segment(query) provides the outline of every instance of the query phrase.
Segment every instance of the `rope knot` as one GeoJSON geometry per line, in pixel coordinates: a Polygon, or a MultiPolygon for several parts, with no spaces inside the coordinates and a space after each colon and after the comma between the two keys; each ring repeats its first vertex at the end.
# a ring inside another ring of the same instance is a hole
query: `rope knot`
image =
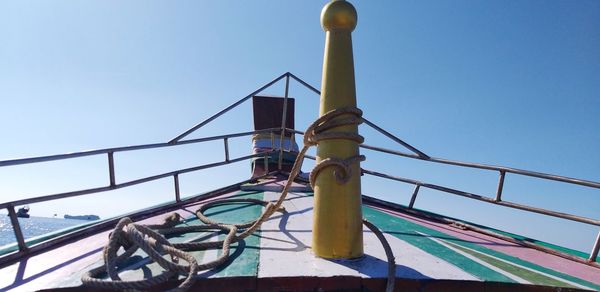
{"type": "Polygon", "coordinates": [[[181,215],[175,212],[168,216],[169,217],[164,218],[163,227],[164,228],[170,228],[174,227],[181,222],[181,215]]]}
{"type": "MultiPolygon", "coordinates": [[[[175,290],[186,290],[193,285],[198,271],[218,267],[229,260],[230,245],[243,239],[252,234],[275,212],[286,212],[282,205],[294,180],[300,171],[303,159],[309,147],[316,145],[322,140],[335,139],[352,140],[359,144],[365,139],[356,133],[330,130],[338,127],[362,124],[362,111],[354,106],[328,111],[307,128],[304,138],[304,146],[298,155],[279,199],[275,202],[267,202],[251,198],[220,200],[204,204],[196,212],[197,217],[206,225],[177,226],[181,221],[181,216],[177,213],[173,213],[164,219],[163,224],[153,225],[142,225],[133,223],[131,219],[126,217],[121,219],[110,234],[108,243],[103,250],[104,265],[91,270],[82,276],[83,285],[104,289],[135,290],[146,290],[180,275],[186,275],[185,279],[175,290]],[[213,221],[203,214],[205,210],[214,206],[232,203],[262,204],[266,208],[258,219],[241,224],[225,224],[213,221]],[[117,271],[117,265],[124,262],[138,250],[142,249],[148,256],[166,270],[163,274],[140,280],[120,280],[117,271]],[[163,235],[191,232],[216,232],[214,231],[227,232],[224,240],[217,241],[170,243],[163,235]],[[186,250],[202,250],[222,247],[219,258],[210,262],[201,264],[186,250]],[[179,265],[179,259],[186,261],[189,265],[179,265]],[[124,252],[117,256],[117,252],[123,246],[124,252]],[[172,260],[164,259],[163,254],[168,254],[172,260]],[[109,279],[101,278],[106,273],[109,279]]],[[[335,168],[333,173],[337,182],[341,184],[347,183],[352,175],[353,164],[365,160],[365,156],[358,155],[346,158],[327,158],[316,165],[310,176],[310,183],[313,188],[316,178],[323,169],[331,166],[335,168]]],[[[395,267],[393,256],[389,256],[389,244],[386,250],[390,264],[390,281],[388,281],[388,290],[393,288],[394,271],[395,267]]],[[[371,225],[366,225],[375,232],[371,225]]]]}
{"type": "MultiPolygon", "coordinates": [[[[337,131],[331,131],[331,129],[343,126],[358,125],[362,123],[362,111],[355,107],[345,107],[327,112],[319,118],[306,129],[304,140],[305,147],[317,145],[320,141],[324,140],[341,139],[354,141],[359,144],[364,143],[364,137],[356,133],[337,131]]],[[[365,161],[365,155],[356,155],[345,159],[339,158],[327,158],[319,162],[312,171],[309,178],[310,184],[314,190],[316,179],[322,170],[330,166],[335,167],[333,173],[337,183],[343,184],[347,183],[352,176],[351,165],[355,162],[365,161]]]]}
{"type": "Polygon", "coordinates": [[[309,179],[310,184],[313,189],[315,188],[316,179],[322,170],[328,167],[335,167],[333,173],[336,180],[339,184],[344,184],[348,182],[352,176],[352,170],[351,165],[355,162],[363,161],[366,159],[364,155],[358,155],[346,159],[332,158],[328,158],[323,160],[314,167],[310,174],[309,179]]]}
{"type": "Polygon", "coordinates": [[[304,140],[305,147],[314,146],[318,144],[320,140],[333,139],[345,139],[352,140],[360,144],[360,143],[364,142],[364,138],[358,134],[338,131],[326,131],[336,127],[352,125],[358,125],[362,123],[362,112],[360,109],[353,107],[344,107],[346,108],[335,109],[326,113],[313,122],[305,131],[304,140]],[[337,118],[344,115],[350,115],[350,117],[342,118],[337,118]]]}

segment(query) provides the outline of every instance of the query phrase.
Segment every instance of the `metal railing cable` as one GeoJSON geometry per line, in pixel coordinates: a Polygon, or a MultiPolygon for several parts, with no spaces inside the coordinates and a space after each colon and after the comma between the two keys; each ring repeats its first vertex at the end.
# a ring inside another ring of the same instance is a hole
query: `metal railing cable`
{"type": "Polygon", "coordinates": [[[244,97],[222,110],[201,122],[195,125],[171,140],[168,143],[172,144],[177,142],[219,117],[224,114],[240,105],[254,96],[259,93],[273,85],[285,77],[289,76],[290,74],[288,71],[253,92],[244,97]]]}
{"type": "Polygon", "coordinates": [[[8,160],[0,162],[0,166],[17,165],[59,160],[70,159],[86,156],[108,154],[108,168],[109,184],[105,186],[65,192],[11,201],[0,203],[0,208],[8,209],[8,211],[16,241],[20,252],[27,252],[28,248],[15,211],[17,206],[50,201],[110,191],[128,187],[173,176],[175,193],[175,201],[180,202],[179,179],[179,175],[205,169],[217,167],[255,158],[262,158],[266,160],[270,154],[276,153],[271,151],[253,154],[234,158],[230,158],[227,139],[236,137],[240,137],[272,131],[278,128],[255,131],[238,133],[195,139],[187,141],[181,141],[175,144],[160,143],[94,150],[75,153],[31,158],[8,160]],[[131,151],[164,147],[169,147],[186,144],[206,142],[216,140],[224,140],[224,153],[225,158],[223,161],[205,164],[176,170],[118,183],[116,182],[114,164],[114,152],[131,151]]]}
{"type": "MultiPolygon", "coordinates": [[[[427,188],[444,192],[472,199],[503,206],[537,213],[587,224],[600,226],[600,220],[569,214],[533,207],[509,202],[503,201],[497,201],[493,198],[488,197],[438,185],[411,179],[400,177],[390,175],[365,169],[361,169],[363,173],[378,177],[384,178],[401,182],[414,185],[420,188],[427,188]]],[[[419,189],[416,189],[411,198],[411,203],[409,204],[409,208],[413,207],[419,189]]]]}
{"type": "Polygon", "coordinates": [[[0,167],[12,166],[29,164],[62,160],[89,156],[122,152],[170,147],[200,143],[204,142],[234,138],[263,133],[269,133],[280,129],[279,127],[266,129],[234,133],[186,140],[173,143],[156,143],[126,146],[91,150],[62,154],[43,156],[26,158],[10,159],[0,161],[0,167]]]}
{"type": "Polygon", "coordinates": [[[419,158],[424,159],[430,159],[430,157],[421,151],[397,137],[381,128],[375,124],[363,117],[363,122],[367,125],[391,139],[397,143],[401,145],[415,153],[419,158]]]}
{"type": "MultiPolygon", "coordinates": [[[[414,185],[415,187],[409,203],[407,207],[409,210],[413,208],[418,194],[421,188],[427,188],[480,201],[511,208],[545,215],[582,223],[598,226],[600,226],[600,220],[566,213],[559,212],[541,208],[504,201],[497,200],[497,199],[438,185],[402,177],[394,176],[378,172],[365,169],[362,169],[362,173],[374,176],[401,182],[414,185]]],[[[600,248],[600,232],[599,232],[588,258],[587,261],[592,263],[596,262],[597,255],[600,248]]],[[[501,188],[503,183],[501,180],[498,187],[501,188]]],[[[572,257],[568,257],[567,258],[572,259],[572,257]]]]}
{"type": "Polygon", "coordinates": [[[262,158],[266,155],[276,153],[273,151],[266,152],[248,155],[213,163],[206,164],[187,168],[185,168],[132,180],[119,183],[114,183],[107,186],[80,190],[47,195],[1,203],[0,208],[8,208],[18,206],[67,198],[115,190],[140,184],[168,177],[178,176],[178,175],[205,169],[221,166],[255,158],[262,158]]]}
{"type": "Polygon", "coordinates": [[[366,149],[389,154],[430,162],[477,169],[496,171],[506,173],[510,173],[543,179],[556,181],[579,185],[594,188],[600,189],[600,182],[591,181],[563,176],[531,171],[515,168],[475,163],[465,162],[432,157],[424,158],[412,154],[394,150],[377,147],[365,144],[363,144],[359,147],[366,149]]]}

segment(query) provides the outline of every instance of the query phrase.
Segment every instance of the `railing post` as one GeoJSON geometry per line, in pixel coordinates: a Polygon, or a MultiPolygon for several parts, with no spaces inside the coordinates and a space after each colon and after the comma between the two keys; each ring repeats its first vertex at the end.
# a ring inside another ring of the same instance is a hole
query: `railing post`
{"type": "Polygon", "coordinates": [[[502,194],[504,181],[506,172],[504,170],[500,170],[499,182],[498,183],[496,195],[495,201],[500,203],[502,194]]]}
{"type": "Polygon", "coordinates": [[[291,135],[290,141],[288,149],[289,152],[291,152],[293,148],[293,145],[295,145],[296,139],[295,137],[296,133],[292,132],[291,135]]]}
{"type": "Polygon", "coordinates": [[[281,129],[280,136],[280,148],[278,160],[278,170],[280,171],[282,170],[283,154],[283,143],[285,135],[286,130],[287,116],[288,96],[289,90],[289,82],[290,78],[288,73],[286,76],[285,91],[283,108],[282,119],[281,129]]]}
{"type": "Polygon", "coordinates": [[[24,237],[21,229],[20,226],[17,215],[15,211],[14,206],[10,206],[8,207],[7,207],[11,223],[15,236],[19,249],[19,251],[24,252],[28,249],[24,240],[24,237]]]}
{"type": "Polygon", "coordinates": [[[180,196],[179,178],[178,174],[174,174],[173,176],[174,180],[175,196],[176,203],[181,201],[180,196]]]}
{"type": "Polygon", "coordinates": [[[420,185],[418,184],[416,184],[412,195],[410,201],[408,208],[411,209],[412,209],[416,200],[416,198],[420,188],[420,185]]]}
{"type": "Polygon", "coordinates": [[[224,138],[224,145],[225,157],[225,161],[228,162],[230,161],[229,154],[228,138],[224,138]]]}
{"type": "Polygon", "coordinates": [[[600,248],[600,231],[599,231],[594,245],[590,254],[590,256],[588,260],[591,262],[595,262],[599,252],[600,248]]]}
{"type": "Polygon", "coordinates": [[[265,155],[264,158],[264,166],[265,174],[268,174],[269,172],[269,168],[268,155],[265,155]]]}
{"type": "MultiPolygon", "coordinates": [[[[363,235],[361,199],[360,162],[356,161],[349,165],[351,176],[346,183],[340,183],[336,181],[333,168],[324,168],[315,180],[313,234],[312,243],[313,251],[316,256],[333,259],[342,259],[357,258],[363,256],[363,235]]],[[[351,33],[357,25],[357,14],[355,8],[347,1],[330,1],[323,9],[321,15],[321,24],[326,33],[326,39],[323,66],[322,87],[320,101],[320,116],[332,110],[350,107],[356,107],[356,95],[351,33]]],[[[358,142],[344,139],[327,139],[319,142],[317,149],[317,163],[329,158],[348,159],[359,155],[358,142]]],[[[347,125],[342,127],[338,127],[335,131],[358,134],[358,125],[347,125]]]]}
{"type": "Polygon", "coordinates": [[[115,175],[114,164],[114,152],[108,152],[107,155],[108,155],[109,173],[110,186],[113,187],[116,185],[115,175]]]}

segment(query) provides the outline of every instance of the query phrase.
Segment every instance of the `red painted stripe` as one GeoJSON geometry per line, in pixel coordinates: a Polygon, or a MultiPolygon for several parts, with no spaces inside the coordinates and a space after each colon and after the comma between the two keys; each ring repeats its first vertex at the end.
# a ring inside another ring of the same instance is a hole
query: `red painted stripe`
{"type": "Polygon", "coordinates": [[[468,241],[499,252],[512,256],[517,257],[535,264],[597,284],[600,284],[600,269],[590,266],[572,261],[534,249],[529,248],[486,235],[469,230],[463,230],[452,227],[446,224],[433,222],[410,215],[399,212],[378,207],[370,206],[370,207],[410,221],[444,233],[453,236],[462,240],[468,241]]]}

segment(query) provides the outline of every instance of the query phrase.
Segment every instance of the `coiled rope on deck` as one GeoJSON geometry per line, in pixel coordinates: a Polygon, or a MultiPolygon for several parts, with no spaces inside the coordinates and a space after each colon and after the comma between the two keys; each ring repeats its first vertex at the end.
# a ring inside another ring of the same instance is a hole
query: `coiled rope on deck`
{"type": "MultiPolygon", "coordinates": [[[[109,236],[109,241],[103,250],[104,265],[90,270],[82,276],[82,282],[86,286],[104,289],[134,290],[147,289],[182,275],[186,278],[172,291],[184,291],[192,286],[199,271],[215,268],[225,263],[229,258],[231,244],[242,240],[253,233],[276,211],[284,211],[282,205],[294,180],[299,173],[305,155],[308,149],[323,140],[336,139],[345,139],[361,143],[365,140],[359,134],[330,130],[337,127],[352,125],[359,125],[362,121],[362,111],[354,107],[348,107],[330,111],[319,118],[307,128],[304,137],[304,145],[298,154],[279,198],[275,203],[252,199],[228,199],[215,201],[205,204],[196,211],[196,217],[206,225],[175,227],[181,218],[178,214],[174,213],[166,219],[165,223],[158,225],[143,225],[134,223],[129,217],[122,218],[109,236]],[[204,215],[204,211],[212,207],[232,203],[246,203],[265,205],[265,211],[255,220],[239,224],[225,224],[214,221],[204,215]],[[142,249],[148,256],[165,270],[162,274],[141,280],[122,280],[117,273],[117,267],[134,254],[138,249],[142,249]],[[227,231],[225,239],[220,241],[175,243],[170,243],[164,236],[166,235],[208,231],[227,231]],[[201,264],[187,251],[212,249],[210,248],[221,248],[221,254],[216,260],[201,264]],[[121,246],[125,251],[120,255],[116,255],[121,246]],[[178,264],[180,259],[186,261],[187,265],[178,264]],[[164,258],[165,253],[170,256],[170,261],[164,258]],[[108,275],[109,279],[102,279],[103,275],[108,275]]],[[[310,183],[313,188],[316,178],[322,170],[328,167],[335,167],[334,176],[339,184],[345,184],[352,175],[350,165],[357,161],[364,161],[364,155],[358,155],[346,159],[328,158],[319,162],[311,172],[310,183]]],[[[382,233],[372,224],[363,219],[364,224],[373,231],[382,243],[386,252],[389,267],[387,291],[393,291],[395,275],[394,257],[390,247],[382,233]]]]}

